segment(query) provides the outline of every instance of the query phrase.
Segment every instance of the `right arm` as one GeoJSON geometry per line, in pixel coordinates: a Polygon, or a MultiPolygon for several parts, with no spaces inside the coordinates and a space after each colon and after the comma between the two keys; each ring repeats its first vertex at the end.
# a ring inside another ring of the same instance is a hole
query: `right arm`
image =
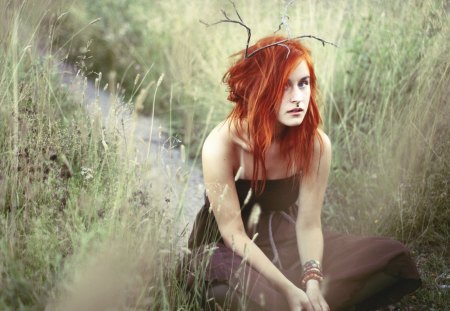
{"type": "Polygon", "coordinates": [[[241,212],[234,179],[233,172],[234,154],[235,146],[229,135],[228,126],[219,126],[214,129],[206,139],[203,147],[202,156],[203,171],[206,190],[219,230],[225,245],[242,257],[246,259],[249,264],[258,271],[285,295],[288,300],[292,310],[312,310],[310,306],[309,301],[305,293],[285,277],[281,272],[253,242],[246,233],[241,216],[241,212]]]}

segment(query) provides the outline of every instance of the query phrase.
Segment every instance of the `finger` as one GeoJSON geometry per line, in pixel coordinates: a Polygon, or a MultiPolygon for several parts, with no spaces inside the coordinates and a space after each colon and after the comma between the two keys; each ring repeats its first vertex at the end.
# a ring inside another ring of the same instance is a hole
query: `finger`
{"type": "Polygon", "coordinates": [[[314,311],[313,307],[310,303],[306,302],[302,304],[302,311],[304,310],[307,311],[314,311]]]}
{"type": "Polygon", "coordinates": [[[327,303],[323,297],[322,296],[320,300],[321,310],[324,311],[330,311],[330,309],[327,303]]]}
{"type": "Polygon", "coordinates": [[[313,310],[314,311],[322,311],[321,301],[320,297],[316,296],[310,297],[312,296],[308,296],[311,306],[313,310]]]}
{"type": "Polygon", "coordinates": [[[321,303],[318,301],[313,301],[315,302],[311,302],[311,306],[313,311],[322,311],[321,303]]]}
{"type": "Polygon", "coordinates": [[[315,304],[313,306],[313,310],[316,311],[324,311],[320,303],[315,304]]]}
{"type": "Polygon", "coordinates": [[[328,305],[327,304],[323,304],[325,305],[322,305],[322,311],[330,311],[330,309],[328,305]]]}

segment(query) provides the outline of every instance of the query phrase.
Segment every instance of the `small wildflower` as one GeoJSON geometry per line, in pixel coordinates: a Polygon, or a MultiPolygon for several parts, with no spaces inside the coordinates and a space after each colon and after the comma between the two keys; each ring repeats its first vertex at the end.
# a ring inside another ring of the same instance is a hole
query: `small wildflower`
{"type": "Polygon", "coordinates": [[[109,148],[105,140],[104,130],[102,130],[102,145],[105,151],[107,152],[109,148]]]}
{"type": "Polygon", "coordinates": [[[143,88],[140,90],[135,102],[135,110],[138,112],[143,110],[144,108],[144,103],[146,98],[148,94],[149,89],[153,83],[154,82],[150,82],[145,88],[143,88]]]}
{"type": "Polygon", "coordinates": [[[138,73],[136,76],[135,81],[134,79],[134,84],[135,86],[138,82],[140,78],[140,74],[138,73]]]}
{"type": "Polygon", "coordinates": [[[243,172],[243,168],[241,165],[236,173],[235,177],[235,181],[238,181],[236,180],[240,179],[241,176],[243,172]]]}
{"type": "Polygon", "coordinates": [[[89,180],[93,178],[93,170],[89,168],[85,167],[81,167],[81,174],[84,178],[85,180],[89,180]]]}
{"type": "Polygon", "coordinates": [[[249,222],[249,227],[253,228],[255,226],[258,224],[261,213],[261,209],[259,205],[257,204],[255,204],[252,209],[250,214],[248,222],[249,222]]]}
{"type": "Polygon", "coordinates": [[[245,205],[250,201],[252,194],[252,189],[250,188],[244,201],[244,205],[245,205]]]}
{"type": "Polygon", "coordinates": [[[162,82],[164,78],[164,74],[161,74],[157,82],[156,88],[157,87],[158,88],[162,82]]]}
{"type": "Polygon", "coordinates": [[[186,161],[186,155],[185,146],[182,144],[181,143],[180,149],[181,159],[182,163],[185,163],[186,161]]]}
{"type": "Polygon", "coordinates": [[[259,235],[259,234],[257,231],[253,236],[251,240],[253,243],[254,243],[256,239],[259,235]]]}

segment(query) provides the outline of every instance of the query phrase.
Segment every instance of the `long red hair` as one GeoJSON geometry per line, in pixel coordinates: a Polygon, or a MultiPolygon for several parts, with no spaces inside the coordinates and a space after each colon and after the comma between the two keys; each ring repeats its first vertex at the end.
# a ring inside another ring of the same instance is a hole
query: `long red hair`
{"type": "MultiPolygon", "coordinates": [[[[315,73],[310,51],[297,40],[288,40],[282,44],[262,49],[249,58],[245,59],[245,50],[239,52],[234,56],[240,56],[224,75],[223,80],[229,87],[229,94],[228,99],[235,104],[228,118],[235,127],[240,138],[249,141],[254,160],[252,182],[252,188],[259,192],[264,189],[264,183],[256,183],[261,171],[262,178],[266,181],[265,154],[275,137],[275,132],[278,122],[278,115],[286,84],[292,70],[304,59],[309,69],[311,95],[308,109],[304,119],[300,126],[286,128],[280,142],[282,154],[286,156],[288,161],[288,169],[293,169],[298,176],[304,175],[309,172],[314,149],[314,141],[316,136],[321,141],[318,132],[318,128],[321,123],[321,119],[317,103],[317,90],[315,73]],[[248,137],[244,137],[244,133],[248,133],[248,137]],[[243,129],[244,123],[248,128],[243,129]]],[[[248,54],[262,47],[286,39],[285,37],[277,35],[271,35],[260,40],[248,49],[248,54]]]]}

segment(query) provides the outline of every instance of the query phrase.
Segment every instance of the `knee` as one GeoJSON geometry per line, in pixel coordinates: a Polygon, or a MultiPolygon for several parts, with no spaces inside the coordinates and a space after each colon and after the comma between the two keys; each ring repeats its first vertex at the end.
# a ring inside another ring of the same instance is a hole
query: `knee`
{"type": "Polygon", "coordinates": [[[230,302],[230,289],[228,285],[223,283],[219,283],[217,284],[213,284],[208,288],[207,293],[207,309],[211,311],[219,310],[223,309],[226,305],[226,304],[230,302]]]}

